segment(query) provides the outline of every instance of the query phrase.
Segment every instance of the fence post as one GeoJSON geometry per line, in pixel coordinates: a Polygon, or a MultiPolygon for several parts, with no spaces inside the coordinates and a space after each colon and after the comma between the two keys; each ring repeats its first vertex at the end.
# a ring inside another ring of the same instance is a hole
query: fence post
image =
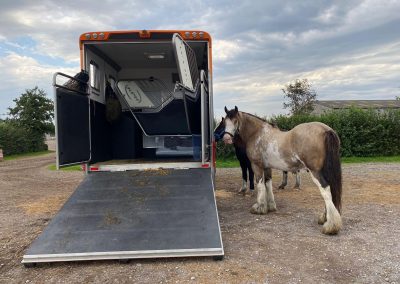
{"type": "Polygon", "coordinates": [[[4,157],[3,155],[3,151],[0,147],[0,162],[2,162],[4,157]]]}

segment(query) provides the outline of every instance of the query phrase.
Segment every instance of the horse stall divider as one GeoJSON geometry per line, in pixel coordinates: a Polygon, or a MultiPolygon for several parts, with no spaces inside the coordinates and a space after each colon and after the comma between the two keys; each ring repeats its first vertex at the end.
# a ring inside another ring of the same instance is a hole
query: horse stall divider
{"type": "Polygon", "coordinates": [[[224,253],[214,191],[215,156],[212,147],[214,141],[211,134],[213,121],[211,39],[207,33],[199,31],[146,31],[146,38],[143,31],[84,33],[80,38],[82,71],[74,77],[59,72],[54,75],[57,168],[72,164],[84,164],[86,176],[70,198],[26,252],[22,261],[27,266],[41,262],[170,257],[209,256],[222,259],[224,253]]]}

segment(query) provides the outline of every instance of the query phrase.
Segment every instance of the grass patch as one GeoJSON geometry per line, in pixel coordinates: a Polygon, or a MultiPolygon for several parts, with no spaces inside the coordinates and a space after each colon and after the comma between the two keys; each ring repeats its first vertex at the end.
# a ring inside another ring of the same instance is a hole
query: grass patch
{"type": "Polygon", "coordinates": [[[39,156],[51,153],[53,153],[56,151],[46,150],[48,151],[43,151],[33,152],[18,154],[6,156],[4,156],[4,159],[5,161],[18,159],[23,158],[39,156]]]}
{"type": "Polygon", "coordinates": [[[216,164],[217,168],[232,168],[239,167],[240,165],[238,160],[236,159],[217,159],[216,164]]]}
{"type": "Polygon", "coordinates": [[[381,163],[400,163],[400,156],[378,156],[376,157],[343,157],[342,159],[342,163],[370,163],[374,162],[381,163]]]}
{"type": "MultiPolygon", "coordinates": [[[[342,163],[346,164],[357,163],[400,163],[400,156],[379,156],[375,157],[344,157],[341,159],[342,163]]],[[[236,159],[217,159],[217,163],[216,164],[218,168],[232,168],[239,167],[240,165],[238,160],[236,159]]]]}
{"type": "MultiPolygon", "coordinates": [[[[82,171],[81,165],[73,165],[69,166],[61,167],[60,170],[67,171],[82,171]]],[[[47,167],[47,168],[52,171],[55,171],[56,169],[56,165],[54,164],[52,164],[47,167]]]]}

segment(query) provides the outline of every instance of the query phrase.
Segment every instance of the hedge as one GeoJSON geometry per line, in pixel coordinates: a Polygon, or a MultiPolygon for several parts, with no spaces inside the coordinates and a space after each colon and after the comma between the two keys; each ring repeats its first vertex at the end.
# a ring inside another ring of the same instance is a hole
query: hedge
{"type": "Polygon", "coordinates": [[[4,155],[11,155],[30,152],[43,151],[48,149],[47,145],[44,142],[44,136],[33,133],[23,128],[17,126],[10,122],[0,121],[0,146],[3,150],[4,155]]]}
{"type": "MultiPolygon", "coordinates": [[[[374,110],[365,110],[357,108],[349,108],[349,109],[333,111],[319,115],[306,115],[286,116],[282,115],[271,117],[270,122],[275,123],[281,130],[289,130],[301,123],[307,122],[318,121],[327,124],[337,132],[341,140],[341,155],[345,157],[356,156],[360,157],[383,156],[400,155],[400,110],[390,110],[382,112],[374,110]]],[[[232,145],[224,145],[221,141],[217,147],[217,157],[225,159],[234,157],[234,149],[232,145]]]]}

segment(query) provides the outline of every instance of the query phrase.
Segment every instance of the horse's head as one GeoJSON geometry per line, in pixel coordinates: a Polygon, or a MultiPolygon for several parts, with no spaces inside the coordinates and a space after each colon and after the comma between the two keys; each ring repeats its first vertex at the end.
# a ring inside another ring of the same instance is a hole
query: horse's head
{"type": "Polygon", "coordinates": [[[236,105],[234,109],[228,111],[228,110],[225,105],[226,118],[225,116],[224,123],[225,129],[223,139],[226,145],[227,144],[232,144],[233,142],[233,138],[237,133],[239,128],[239,124],[240,114],[236,105]]]}
{"type": "Polygon", "coordinates": [[[216,142],[220,141],[223,137],[225,130],[224,118],[223,116],[221,121],[215,129],[214,132],[214,137],[216,142]]]}

